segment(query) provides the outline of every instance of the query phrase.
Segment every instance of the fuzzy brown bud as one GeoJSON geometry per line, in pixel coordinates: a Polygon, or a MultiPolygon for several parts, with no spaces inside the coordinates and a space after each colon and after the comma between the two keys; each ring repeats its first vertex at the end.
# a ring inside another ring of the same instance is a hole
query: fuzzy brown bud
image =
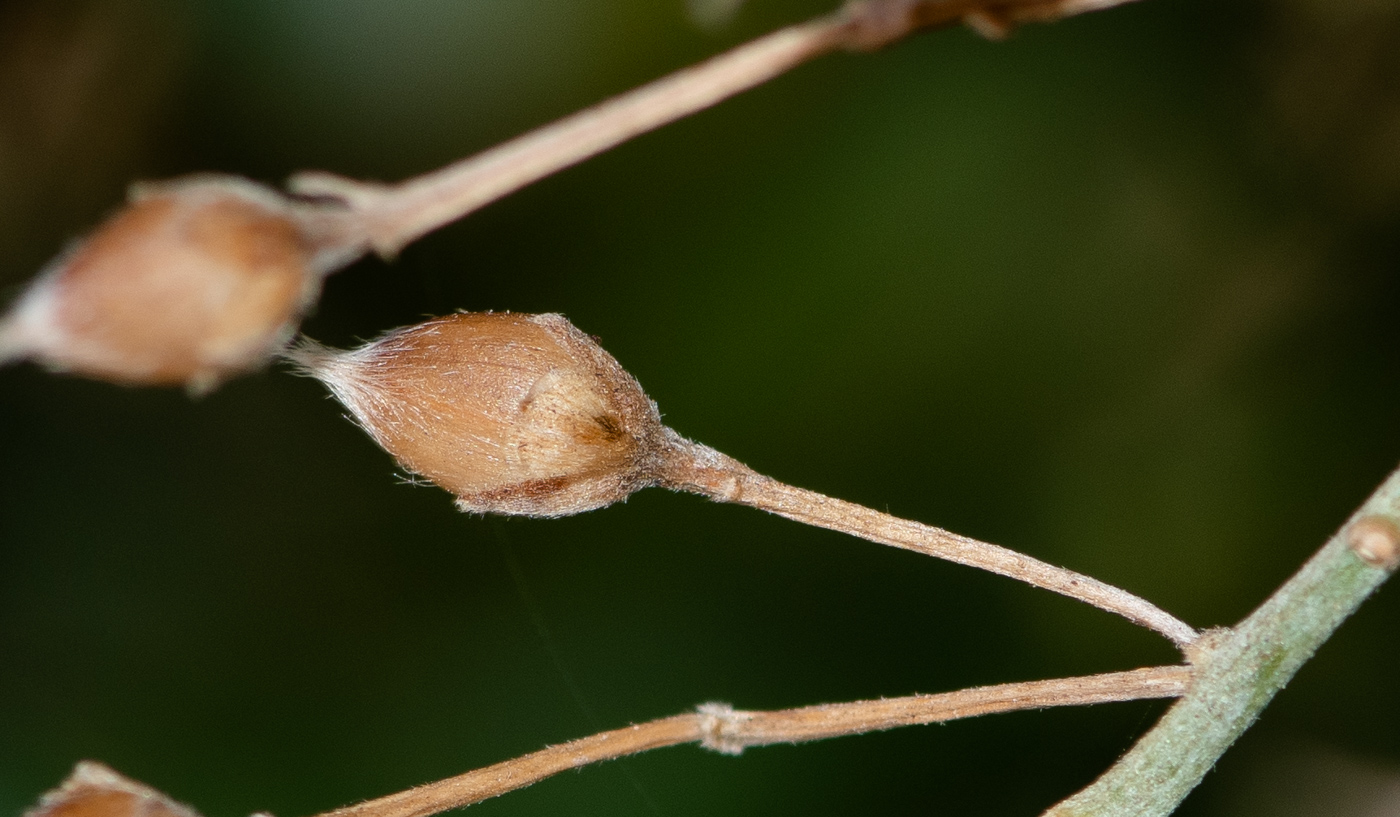
{"type": "Polygon", "coordinates": [[[84,761],[78,764],[70,776],[56,789],[45,794],[37,806],[25,813],[24,817],[200,817],[194,810],[173,800],[155,789],[125,777],[98,762],[84,761]]]}
{"type": "Polygon", "coordinates": [[[323,381],[366,431],[406,469],[454,493],[464,511],[553,517],[588,511],[623,499],[638,489],[654,484],[664,435],[658,411],[632,376],[595,342],[558,314],[460,313],[392,332],[356,350],[334,351],[307,341],[286,354],[307,373],[323,381]]]}
{"type": "Polygon", "coordinates": [[[323,275],[315,271],[316,253],[298,218],[297,206],[271,189],[237,177],[199,176],[134,189],[130,202],[74,248],[57,258],[20,298],[0,327],[0,358],[31,358],[53,369],[131,385],[183,384],[195,391],[205,390],[228,376],[260,365],[289,339],[301,314],[317,295],[323,275]]]}

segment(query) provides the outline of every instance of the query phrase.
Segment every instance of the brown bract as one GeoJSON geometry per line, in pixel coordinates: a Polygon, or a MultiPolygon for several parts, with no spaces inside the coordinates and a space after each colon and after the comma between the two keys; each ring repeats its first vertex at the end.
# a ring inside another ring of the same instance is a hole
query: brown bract
{"type": "Polygon", "coordinates": [[[233,374],[259,365],[288,340],[300,315],[318,293],[322,275],[311,271],[314,253],[290,203],[274,191],[236,177],[201,176],[135,190],[131,202],[75,248],[59,257],[20,299],[0,329],[0,358],[30,358],[54,369],[130,385],[181,384],[200,392],[233,374]]]}
{"type": "Polygon", "coordinates": [[[606,506],[654,482],[663,434],[658,411],[635,380],[595,342],[558,314],[460,313],[392,332],[356,350],[336,351],[308,342],[287,353],[305,372],[322,380],[369,434],[405,468],[453,492],[465,511],[540,516],[562,516],[606,506]]]}

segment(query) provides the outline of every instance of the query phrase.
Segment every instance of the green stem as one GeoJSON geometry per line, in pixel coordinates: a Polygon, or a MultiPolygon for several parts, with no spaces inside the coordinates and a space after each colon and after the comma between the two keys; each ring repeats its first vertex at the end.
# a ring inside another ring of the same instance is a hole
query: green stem
{"type": "Polygon", "coordinates": [[[1400,539],[1400,473],[1392,474],[1338,533],[1281,588],[1236,628],[1204,634],[1194,659],[1198,671],[1189,691],[1122,759],[1087,788],[1049,810],[1044,817],[1152,817],[1170,814],[1334,630],[1395,570],[1400,539]]]}

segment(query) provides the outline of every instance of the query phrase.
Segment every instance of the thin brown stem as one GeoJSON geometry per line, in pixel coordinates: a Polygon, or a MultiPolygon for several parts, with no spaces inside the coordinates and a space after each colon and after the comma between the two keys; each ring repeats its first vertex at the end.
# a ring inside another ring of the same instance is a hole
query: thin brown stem
{"type": "Polygon", "coordinates": [[[391,255],[410,242],[528,184],[657,127],[703,109],[760,83],[839,45],[840,23],[828,19],[780,30],[706,62],[671,75],[434,172],[391,186],[368,185],[318,173],[300,174],[289,182],[295,192],[336,196],[348,201],[359,222],[349,226],[367,235],[370,246],[378,253],[391,255]]]}
{"type": "Polygon", "coordinates": [[[1184,650],[1194,643],[1198,635],[1192,627],[1138,596],[1082,574],[1043,562],[1012,550],[786,484],[756,472],[732,458],[670,432],[669,457],[662,467],[659,482],[667,488],[699,494],[715,501],[751,506],[803,523],[854,535],[875,542],[909,550],[1003,575],[1096,606],[1160,633],[1184,650]]]}
{"type": "Polygon", "coordinates": [[[720,704],[704,704],[696,711],[593,735],[430,784],[325,813],[317,817],[422,817],[469,805],[519,789],[566,770],[668,746],[697,743],[721,753],[736,754],[749,747],[781,743],[795,743],[1020,710],[1182,696],[1190,683],[1191,670],[1184,666],[1164,666],[1090,676],[988,686],[947,693],[814,706],[774,711],[739,711],[720,704]]]}
{"type": "Polygon", "coordinates": [[[1000,37],[1022,22],[1051,20],[1125,3],[1132,0],[866,0],[848,3],[840,12],[774,32],[692,67],[677,72],[436,171],[393,185],[361,182],[318,171],[294,175],[288,186],[297,194],[341,200],[349,209],[331,212],[325,240],[329,245],[392,255],[408,243],[522,187],[637,136],[704,109],[765,82],[816,57],[838,50],[874,50],[922,30],[965,22],[983,34],[1000,37]]]}

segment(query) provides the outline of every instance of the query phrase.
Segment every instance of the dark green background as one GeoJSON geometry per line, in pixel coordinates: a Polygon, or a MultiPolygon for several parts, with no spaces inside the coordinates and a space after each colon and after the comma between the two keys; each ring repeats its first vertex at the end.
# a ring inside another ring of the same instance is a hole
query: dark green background
{"type": "MultiPolygon", "coordinates": [[[[1148,0],[988,44],[965,31],[936,32],[872,56],[836,56],[536,185],[410,247],[395,264],[367,260],[332,278],[307,333],[339,345],[455,308],[564,312],[638,376],[674,427],[781,479],[1021,549],[1137,591],[1200,627],[1238,621],[1320,544],[1400,458],[1400,8],[1380,0],[1148,0]]],[[[1162,641],[1106,615],[1002,579],[740,509],[650,490],[617,507],[561,521],[470,518],[436,488],[410,487],[314,383],[275,370],[245,377],[200,400],[48,375],[27,364],[0,374],[0,814],[15,815],[83,758],[100,759],[217,817],[298,817],[712,699],[763,709],[1128,668],[1174,659],[1162,641]]],[[[219,169],[274,182],[304,167],[388,180],[422,172],[830,5],[816,0],[752,0],[729,27],[709,32],[689,23],[680,0],[31,0],[0,5],[0,284],[13,295],[45,260],[117,204],[127,181],[219,169]]],[[[687,746],[563,776],[474,809],[483,815],[1030,815],[1084,785],[1129,745],[1163,707],[1152,703],[1012,715],[721,758],[687,746]]],[[[1388,587],[1339,632],[1181,811],[1190,815],[1348,812],[1270,796],[1279,766],[1306,793],[1314,758],[1400,776],[1400,591],[1388,587]]]]}

